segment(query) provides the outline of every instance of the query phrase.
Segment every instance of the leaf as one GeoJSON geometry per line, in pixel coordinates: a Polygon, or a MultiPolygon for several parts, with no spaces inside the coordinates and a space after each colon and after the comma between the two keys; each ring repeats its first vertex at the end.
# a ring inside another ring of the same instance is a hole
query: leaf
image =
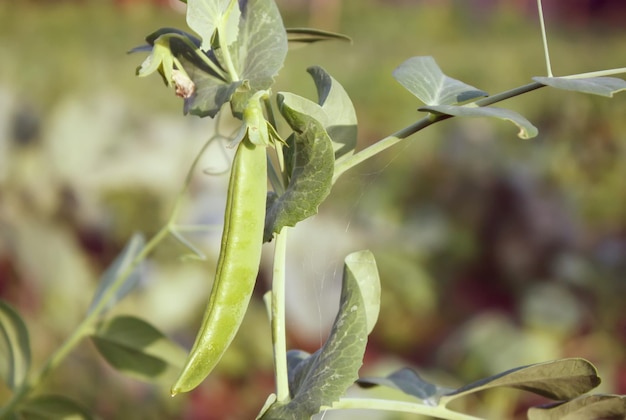
{"type": "Polygon", "coordinates": [[[524,139],[535,137],[538,133],[537,128],[525,118],[519,114],[511,110],[501,108],[491,107],[462,106],[439,105],[441,106],[426,106],[418,108],[421,111],[426,111],[440,114],[463,117],[491,117],[509,121],[515,124],[520,130],[517,136],[524,139]]]}
{"type": "Polygon", "coordinates": [[[510,387],[531,392],[555,400],[565,400],[574,398],[589,391],[600,384],[600,379],[594,366],[589,362],[580,358],[570,358],[520,367],[474,382],[442,396],[441,401],[444,405],[456,398],[480,391],[496,387],[510,387]]]}
{"type": "Polygon", "coordinates": [[[396,389],[422,400],[436,404],[436,400],[443,394],[451,390],[425,381],[417,372],[409,368],[403,368],[383,378],[375,377],[368,377],[360,378],[357,382],[358,385],[365,388],[376,386],[384,386],[396,389]]]}
{"type": "Polygon", "coordinates": [[[16,310],[4,300],[0,300],[0,372],[1,378],[11,390],[15,390],[22,384],[29,372],[31,363],[31,354],[28,330],[22,318],[16,310]]]}
{"type": "Polygon", "coordinates": [[[367,333],[370,334],[374,327],[378,318],[380,307],[380,298],[381,294],[379,274],[374,255],[368,250],[366,250],[352,253],[345,258],[344,275],[352,278],[352,281],[357,281],[363,299],[367,320],[367,333]]]}
{"type": "Polygon", "coordinates": [[[372,301],[371,291],[380,287],[370,284],[378,281],[378,277],[371,274],[371,255],[368,250],[348,256],[345,266],[339,310],[328,339],[322,348],[309,357],[303,352],[291,352],[288,361],[290,368],[290,385],[291,401],[284,405],[273,404],[264,415],[262,419],[299,420],[307,418],[319,412],[321,406],[329,406],[343,395],[348,387],[358,378],[358,371],[361,365],[366,346],[369,325],[368,316],[372,316],[372,310],[365,308],[369,305],[364,300],[364,294],[368,300],[372,301]],[[355,261],[366,261],[363,266],[368,268],[354,270],[355,265],[360,265],[355,261]]]}
{"type": "Polygon", "coordinates": [[[248,100],[256,91],[268,89],[272,85],[274,78],[282,67],[288,50],[287,37],[279,10],[273,0],[242,0],[241,5],[242,14],[239,26],[239,36],[236,42],[229,47],[230,52],[241,81],[247,81],[248,89],[242,89],[233,96],[232,105],[233,113],[239,117],[243,111],[248,100]]]}
{"type": "Polygon", "coordinates": [[[303,101],[311,102],[294,94],[284,93],[278,95],[278,104],[281,113],[294,131],[292,151],[293,155],[293,168],[291,172],[289,184],[284,193],[279,197],[270,198],[266,212],[266,217],[264,235],[264,242],[270,241],[274,233],[278,233],[285,226],[294,226],[299,222],[317,213],[319,206],[331,191],[334,162],[334,154],[331,140],[320,122],[305,112],[298,111],[303,101]]]}
{"type": "Polygon", "coordinates": [[[600,394],[596,395],[585,395],[566,402],[552,404],[540,407],[533,407],[528,410],[528,420],[578,420],[601,419],[621,419],[626,418],[626,396],[620,395],[609,395],[600,394]]]}
{"type": "Polygon", "coordinates": [[[100,279],[99,284],[87,313],[89,314],[93,312],[103,299],[108,299],[107,303],[103,307],[99,309],[99,315],[103,314],[114,306],[118,302],[134,289],[139,282],[141,277],[140,270],[138,266],[123,282],[111,296],[107,296],[118,277],[127,269],[137,255],[141,252],[145,245],[145,240],[142,234],[136,233],[131,238],[125,247],[103,274],[100,279]]]}
{"type": "Polygon", "coordinates": [[[487,93],[474,87],[447,76],[443,73],[432,57],[428,56],[421,57],[413,57],[405,61],[393,71],[394,78],[403,86],[427,105],[452,105],[461,103],[481,97],[487,96],[487,93]]]}
{"type": "Polygon", "coordinates": [[[343,87],[322,68],[317,66],[313,66],[306,69],[313,78],[317,89],[318,97],[318,102],[324,113],[324,118],[320,120],[333,142],[333,146],[336,159],[351,152],[355,149],[357,140],[357,119],[355,110],[351,100],[343,87]]]}
{"type": "Polygon", "coordinates": [[[556,77],[533,77],[532,79],[538,83],[559,89],[592,94],[608,97],[612,97],[616,93],[626,90],[626,80],[613,77],[601,77],[577,79],[556,77]]]}
{"type": "Polygon", "coordinates": [[[214,34],[218,30],[219,37],[224,46],[232,44],[237,38],[239,28],[238,25],[241,14],[237,0],[188,0],[186,20],[189,27],[193,29],[202,39],[201,49],[205,51],[210,50],[214,34]]]}
{"type": "Polygon", "coordinates": [[[19,411],[23,418],[30,420],[66,420],[91,419],[92,417],[88,411],[83,406],[72,400],[63,396],[57,395],[40,395],[29,400],[24,404],[20,406],[19,411]]]}
{"type": "Polygon", "coordinates": [[[309,28],[286,28],[287,38],[291,48],[294,43],[297,46],[301,46],[324,41],[334,41],[332,40],[352,42],[351,38],[342,34],[309,28]]]}
{"type": "Polygon", "coordinates": [[[187,355],[185,350],[171,341],[157,329],[143,320],[132,316],[119,316],[101,323],[92,337],[93,341],[100,354],[116,369],[130,376],[141,380],[152,381],[157,378],[165,378],[169,380],[169,375],[175,377],[183,365],[187,355]]]}

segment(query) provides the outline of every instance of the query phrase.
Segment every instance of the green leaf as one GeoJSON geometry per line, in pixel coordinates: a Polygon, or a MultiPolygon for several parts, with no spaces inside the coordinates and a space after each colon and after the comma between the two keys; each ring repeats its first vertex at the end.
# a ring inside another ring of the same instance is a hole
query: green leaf
{"type": "Polygon", "coordinates": [[[103,274],[101,278],[93,299],[88,310],[88,314],[93,312],[103,299],[108,298],[108,300],[104,307],[99,309],[99,315],[101,315],[110,309],[118,302],[134,289],[139,282],[140,278],[140,268],[138,267],[130,274],[110,297],[106,297],[116,280],[129,266],[137,255],[141,252],[145,245],[145,240],[142,234],[136,233],[131,238],[125,247],[103,274]]]}
{"type": "Polygon", "coordinates": [[[374,256],[369,250],[365,250],[352,253],[345,258],[344,273],[344,277],[351,277],[351,282],[357,282],[363,299],[367,322],[367,333],[370,334],[376,323],[379,315],[381,294],[379,273],[374,256]]]}
{"type": "Polygon", "coordinates": [[[317,89],[318,97],[318,102],[323,112],[324,117],[319,120],[323,125],[332,140],[336,159],[342,156],[350,153],[355,149],[357,140],[357,117],[351,100],[342,86],[323,69],[317,66],[306,69],[314,80],[317,89]]]}
{"type": "Polygon", "coordinates": [[[601,77],[577,79],[554,77],[532,77],[533,80],[544,85],[560,89],[598,95],[608,97],[612,97],[616,93],[626,90],[626,80],[613,77],[601,77]]]}
{"type": "Polygon", "coordinates": [[[29,372],[31,363],[31,355],[28,330],[23,320],[17,311],[13,307],[3,300],[0,300],[0,372],[1,378],[11,390],[15,390],[22,384],[29,372]]]}
{"type": "Polygon", "coordinates": [[[586,360],[578,358],[570,358],[515,368],[510,370],[475,382],[458,389],[441,397],[441,403],[446,404],[456,398],[487,389],[498,387],[510,387],[531,392],[555,400],[566,400],[578,397],[599,385],[600,379],[594,366],[586,360]]]}
{"type": "Polygon", "coordinates": [[[393,71],[394,78],[409,91],[427,105],[453,105],[476,99],[482,97],[487,96],[487,93],[474,87],[447,76],[443,73],[432,57],[428,56],[421,57],[413,57],[405,61],[393,71]]]}
{"type": "Polygon", "coordinates": [[[351,38],[342,34],[309,28],[287,28],[286,30],[290,49],[294,45],[297,47],[319,42],[328,41],[335,41],[333,40],[352,42],[351,38]]]}
{"type": "Polygon", "coordinates": [[[132,316],[118,316],[112,319],[100,323],[92,337],[93,342],[101,355],[116,369],[130,376],[141,380],[150,381],[163,378],[168,381],[174,379],[185,362],[187,351],[171,341],[157,329],[143,320],[132,316]]]}
{"type": "Polygon", "coordinates": [[[379,286],[371,283],[378,283],[378,276],[372,274],[372,263],[373,259],[368,251],[348,255],[345,266],[339,310],[328,339],[322,348],[309,357],[303,352],[290,352],[289,364],[290,368],[290,391],[292,399],[286,404],[273,404],[262,417],[263,419],[298,420],[308,418],[317,413],[324,406],[329,406],[343,395],[348,387],[358,378],[358,371],[361,365],[367,342],[369,324],[376,320],[370,319],[376,311],[366,307],[372,305],[374,292],[379,286]],[[369,302],[364,302],[364,296],[369,302]]]}
{"type": "Polygon", "coordinates": [[[491,107],[461,106],[439,105],[441,106],[428,106],[420,107],[419,110],[440,114],[462,117],[487,117],[496,118],[509,121],[515,124],[520,130],[518,134],[520,138],[526,139],[534,137],[538,134],[537,128],[525,118],[519,114],[511,110],[501,108],[491,107]]]}
{"type": "Polygon", "coordinates": [[[528,420],[578,420],[601,419],[621,419],[626,418],[626,396],[620,395],[585,395],[569,401],[540,407],[533,407],[528,410],[528,420]]]}
{"type": "Polygon", "coordinates": [[[256,91],[268,89],[272,85],[274,78],[282,67],[288,50],[287,37],[279,10],[273,0],[248,0],[242,3],[242,15],[239,26],[239,36],[236,42],[229,47],[230,52],[241,81],[247,81],[247,89],[241,89],[233,96],[232,107],[234,115],[240,116],[248,100],[256,91]]]}
{"type": "Polygon", "coordinates": [[[364,388],[368,388],[376,386],[384,386],[396,389],[424,401],[428,401],[436,404],[437,400],[441,395],[450,391],[450,389],[441,387],[426,381],[416,372],[409,368],[403,368],[383,378],[375,377],[367,377],[361,378],[357,381],[358,385],[364,388]]]}
{"type": "Polygon", "coordinates": [[[218,35],[224,46],[230,45],[237,39],[239,27],[238,25],[241,14],[237,0],[189,0],[188,2],[186,19],[189,26],[192,29],[202,38],[202,50],[207,51],[211,49],[211,45],[215,32],[218,31],[218,35]]]}
{"type": "Polygon", "coordinates": [[[57,395],[40,395],[29,400],[18,409],[23,418],[29,420],[68,420],[91,419],[92,417],[86,409],[76,402],[63,396],[57,395]]]}
{"type": "Polygon", "coordinates": [[[278,104],[281,113],[294,131],[292,154],[293,168],[291,172],[289,184],[284,193],[279,197],[270,198],[266,212],[266,217],[264,235],[264,241],[270,241],[274,233],[278,233],[285,226],[294,226],[299,222],[317,213],[319,206],[331,191],[334,162],[334,154],[331,139],[319,121],[305,112],[299,111],[304,103],[312,103],[304,98],[288,93],[278,94],[278,104]]]}

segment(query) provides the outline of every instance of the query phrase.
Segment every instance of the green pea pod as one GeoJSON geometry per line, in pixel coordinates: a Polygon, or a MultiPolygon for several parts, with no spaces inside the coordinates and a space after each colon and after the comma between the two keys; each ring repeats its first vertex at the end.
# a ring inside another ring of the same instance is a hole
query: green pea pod
{"type": "Polygon", "coordinates": [[[171,395],[192,390],[204,380],[217,364],[232,341],[241,324],[253,291],[260,264],[267,189],[267,164],[265,147],[253,145],[246,134],[239,144],[234,159],[230,177],[221,246],[216,275],[202,324],[182,372],[171,390],[171,395]]]}

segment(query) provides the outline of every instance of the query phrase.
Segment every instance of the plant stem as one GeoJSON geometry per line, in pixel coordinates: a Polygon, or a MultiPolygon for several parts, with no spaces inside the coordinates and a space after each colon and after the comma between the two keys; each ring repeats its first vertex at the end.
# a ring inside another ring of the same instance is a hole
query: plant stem
{"type": "Polygon", "coordinates": [[[275,366],[276,394],[278,403],[286,403],[290,398],[287,367],[286,346],[285,309],[285,283],[286,251],[287,235],[290,227],[284,227],[276,238],[273,267],[271,309],[271,324],[275,366]]]}
{"type": "Polygon", "coordinates": [[[354,409],[363,409],[404,412],[429,416],[436,418],[452,420],[481,420],[480,418],[450,410],[443,406],[431,406],[420,403],[414,403],[390,400],[363,398],[342,398],[330,407],[325,407],[321,410],[354,409]]]}
{"type": "MultiPolygon", "coordinates": [[[[429,113],[427,116],[408,126],[374,143],[368,147],[343,160],[334,167],[333,184],[345,172],[355,166],[396,144],[419,131],[433,124],[454,117],[450,115],[434,114],[429,113]]],[[[482,99],[468,105],[484,107],[546,86],[536,82],[505,91],[482,99]]]]}

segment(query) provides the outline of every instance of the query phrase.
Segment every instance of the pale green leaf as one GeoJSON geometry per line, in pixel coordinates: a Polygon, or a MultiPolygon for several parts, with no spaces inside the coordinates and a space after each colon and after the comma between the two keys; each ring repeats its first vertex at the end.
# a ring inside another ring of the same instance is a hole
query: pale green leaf
{"type": "Polygon", "coordinates": [[[162,379],[169,381],[176,377],[182,367],[187,356],[186,350],[171,341],[157,329],[143,320],[132,316],[119,316],[100,323],[92,337],[93,342],[101,355],[116,369],[132,377],[147,381],[152,381],[156,379],[162,379]]]}
{"type": "Polygon", "coordinates": [[[201,47],[203,51],[211,50],[214,33],[219,30],[220,41],[225,45],[229,45],[237,39],[239,27],[239,22],[241,14],[237,0],[188,0],[187,11],[187,23],[202,39],[201,47]]]}
{"type": "Polygon", "coordinates": [[[247,82],[247,89],[241,89],[233,96],[232,105],[233,113],[239,117],[243,111],[248,100],[255,92],[268,89],[272,85],[274,78],[282,67],[288,50],[287,36],[279,10],[273,0],[250,0],[243,2],[242,15],[239,26],[239,38],[229,48],[235,67],[238,71],[239,79],[247,82]]]}
{"type": "Polygon", "coordinates": [[[99,309],[99,315],[101,315],[112,307],[134,289],[139,282],[140,278],[140,271],[139,267],[135,268],[131,274],[119,285],[115,291],[110,291],[120,275],[124,273],[128,268],[134,259],[141,251],[145,245],[145,240],[142,234],[136,233],[131,238],[122,251],[102,275],[99,284],[87,313],[93,312],[96,308],[105,298],[107,301],[103,307],[99,309]]]}
{"type": "Polygon", "coordinates": [[[1,378],[11,390],[15,390],[22,384],[29,372],[31,363],[31,354],[28,330],[22,318],[17,311],[4,300],[0,300],[0,372],[1,378]]]}
{"type": "Polygon", "coordinates": [[[410,92],[427,105],[452,105],[461,103],[481,97],[487,96],[487,93],[472,86],[447,76],[443,73],[435,61],[433,57],[427,56],[421,57],[413,57],[405,61],[393,71],[394,78],[410,92]]]}
{"type": "Polygon", "coordinates": [[[525,118],[516,112],[511,110],[501,108],[491,107],[463,106],[439,105],[441,106],[426,106],[418,108],[421,111],[426,111],[434,113],[460,117],[487,117],[510,121],[519,128],[518,137],[525,139],[535,137],[538,133],[537,128],[525,118]]]}
{"type": "Polygon", "coordinates": [[[351,100],[341,84],[329,75],[325,70],[317,66],[306,69],[314,80],[317,89],[318,97],[318,102],[321,107],[324,116],[319,120],[323,125],[332,140],[336,159],[342,156],[350,153],[355,149],[357,140],[357,117],[351,100]]]}
{"type": "Polygon", "coordinates": [[[40,395],[31,399],[24,404],[20,406],[19,411],[21,418],[28,420],[86,420],[92,418],[91,414],[82,406],[76,402],[66,397],[58,395],[40,395]]]}
{"type": "MultiPolygon", "coordinates": [[[[309,357],[303,352],[290,352],[290,391],[292,399],[286,404],[274,404],[265,413],[262,418],[266,420],[296,420],[307,419],[318,412],[322,406],[329,406],[343,395],[347,389],[357,378],[367,343],[368,325],[368,313],[360,285],[366,285],[365,295],[369,295],[377,287],[372,287],[370,283],[377,281],[377,277],[371,274],[371,257],[365,251],[348,257],[352,267],[358,266],[360,261],[370,261],[348,275],[344,275],[339,310],[328,339],[322,348],[309,357]]],[[[344,273],[348,273],[349,269],[345,268],[344,273]]],[[[367,300],[373,300],[370,295],[367,300]]]]}
{"type": "Polygon", "coordinates": [[[626,90],[626,80],[613,77],[601,77],[574,79],[574,78],[548,77],[533,77],[534,81],[554,88],[598,95],[608,97],[612,97],[616,93],[626,90]]]}
{"type": "Polygon", "coordinates": [[[381,292],[379,274],[374,255],[368,250],[355,252],[345,257],[344,276],[349,276],[354,281],[358,283],[362,296],[367,319],[367,331],[369,335],[374,327],[378,318],[380,307],[380,298],[381,292]]]}

